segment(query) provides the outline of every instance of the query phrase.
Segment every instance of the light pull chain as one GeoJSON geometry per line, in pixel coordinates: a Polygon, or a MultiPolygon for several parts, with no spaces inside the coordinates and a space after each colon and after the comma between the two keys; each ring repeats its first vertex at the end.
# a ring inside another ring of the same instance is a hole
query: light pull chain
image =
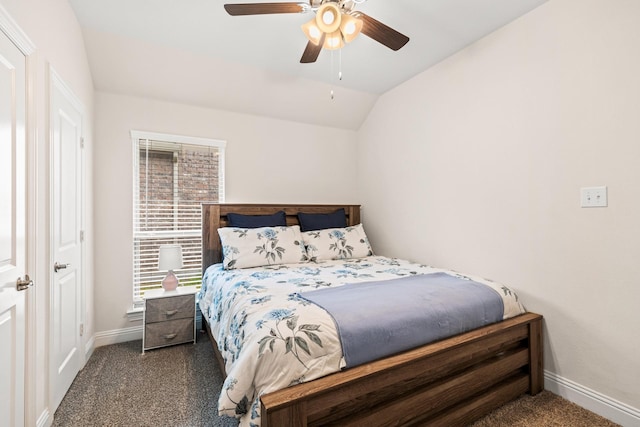
{"type": "MultiPolygon", "coordinates": [[[[330,71],[331,78],[331,82],[330,99],[333,100],[335,96],[333,87],[334,85],[334,75],[335,77],[334,68],[334,52],[335,51],[331,50],[331,73],[330,71]]],[[[342,49],[338,49],[339,53],[338,62],[338,73],[337,73],[339,81],[342,81],[343,76],[342,71],[342,49]]]]}
{"type": "Polygon", "coordinates": [[[331,50],[331,69],[330,73],[331,77],[331,82],[330,99],[333,100],[334,98],[334,91],[333,87],[334,83],[334,57],[333,50],[331,50]]]}

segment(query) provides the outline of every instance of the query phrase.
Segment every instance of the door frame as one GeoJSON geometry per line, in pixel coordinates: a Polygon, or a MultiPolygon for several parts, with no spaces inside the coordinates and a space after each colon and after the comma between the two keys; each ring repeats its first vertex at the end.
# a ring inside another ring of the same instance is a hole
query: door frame
{"type": "Polygon", "coordinates": [[[25,181],[26,201],[25,213],[26,239],[26,262],[25,271],[29,274],[36,285],[25,293],[25,335],[24,412],[24,418],[26,425],[36,425],[36,358],[37,354],[36,317],[36,304],[37,296],[43,291],[36,286],[40,281],[36,247],[38,231],[38,184],[40,177],[38,163],[36,138],[37,134],[35,99],[36,49],[34,44],[0,3],[0,32],[4,33],[25,56],[26,71],[25,138],[26,177],[25,181]]]}
{"type": "MultiPolygon", "coordinates": [[[[56,71],[50,63],[47,67],[47,119],[49,166],[47,173],[49,182],[48,221],[49,228],[48,239],[47,272],[48,280],[48,311],[49,327],[47,333],[49,346],[49,354],[47,358],[47,396],[49,405],[53,404],[54,385],[52,381],[55,365],[52,361],[53,354],[51,350],[54,337],[54,300],[53,296],[54,276],[51,272],[54,264],[54,240],[51,235],[54,229],[54,185],[54,180],[52,176],[54,169],[53,161],[54,127],[52,122],[53,116],[52,106],[54,89],[58,90],[65,98],[82,115],[82,133],[81,137],[84,141],[86,110],[82,103],[56,71]]],[[[80,284],[80,297],[79,317],[80,324],[84,326],[86,322],[85,316],[86,310],[86,235],[81,241],[80,284]]],[[[80,179],[80,194],[81,200],[80,227],[83,233],[86,228],[86,178],[85,174],[86,162],[84,146],[81,146],[80,151],[78,170],[78,179],[80,179]]],[[[87,362],[86,336],[81,333],[80,342],[80,370],[87,362]]],[[[50,407],[49,409],[53,414],[57,408],[50,407]]]]}

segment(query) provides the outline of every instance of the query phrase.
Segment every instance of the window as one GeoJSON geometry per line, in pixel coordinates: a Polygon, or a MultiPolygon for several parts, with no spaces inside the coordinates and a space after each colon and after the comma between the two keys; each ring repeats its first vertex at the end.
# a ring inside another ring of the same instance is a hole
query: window
{"type": "Polygon", "coordinates": [[[224,150],[227,142],[215,140],[145,132],[132,131],[134,163],[133,243],[134,249],[134,276],[133,291],[134,305],[139,306],[146,290],[159,288],[166,273],[158,270],[158,252],[161,244],[178,244],[182,246],[183,256],[183,268],[175,271],[181,285],[200,285],[202,276],[201,251],[201,202],[224,202],[224,150]]]}

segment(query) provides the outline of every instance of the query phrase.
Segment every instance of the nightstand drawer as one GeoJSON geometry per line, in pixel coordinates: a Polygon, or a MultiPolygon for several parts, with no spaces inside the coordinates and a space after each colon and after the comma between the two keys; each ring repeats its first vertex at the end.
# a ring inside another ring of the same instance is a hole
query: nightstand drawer
{"type": "Polygon", "coordinates": [[[182,295],[171,297],[150,299],[146,301],[145,308],[145,322],[148,323],[160,322],[169,320],[190,318],[193,319],[195,307],[195,295],[182,295]]]}
{"type": "Polygon", "coordinates": [[[169,345],[194,341],[194,318],[192,312],[190,318],[177,319],[163,322],[152,323],[145,325],[145,333],[144,348],[147,349],[169,345]]]}

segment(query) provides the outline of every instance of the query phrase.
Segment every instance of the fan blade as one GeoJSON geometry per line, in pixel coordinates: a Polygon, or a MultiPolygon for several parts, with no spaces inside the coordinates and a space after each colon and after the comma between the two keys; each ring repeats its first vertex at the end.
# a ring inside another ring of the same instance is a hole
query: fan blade
{"type": "Polygon", "coordinates": [[[388,26],[369,16],[361,12],[358,12],[353,15],[363,21],[361,33],[386,46],[395,51],[399,50],[401,48],[409,41],[409,37],[406,36],[388,26]]]}
{"type": "Polygon", "coordinates": [[[319,42],[317,46],[313,42],[309,41],[307,45],[300,61],[302,63],[312,63],[316,61],[323,47],[326,33],[323,33],[319,42]]]}
{"type": "Polygon", "coordinates": [[[270,14],[289,13],[300,13],[305,11],[305,3],[294,3],[291,2],[287,3],[256,3],[234,4],[225,4],[224,8],[231,16],[250,15],[270,14]]]}

